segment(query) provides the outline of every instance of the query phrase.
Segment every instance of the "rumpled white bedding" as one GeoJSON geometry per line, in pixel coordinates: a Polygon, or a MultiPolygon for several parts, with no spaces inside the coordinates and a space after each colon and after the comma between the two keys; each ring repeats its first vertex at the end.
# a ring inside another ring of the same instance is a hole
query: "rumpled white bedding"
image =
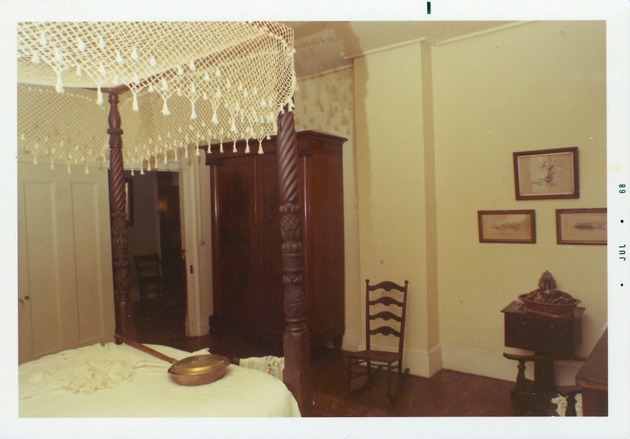
{"type": "Polygon", "coordinates": [[[239,364],[243,367],[260,371],[273,376],[281,380],[283,379],[284,363],[284,357],[266,356],[263,357],[253,357],[241,359],[239,364]]]}
{"type": "MultiPolygon", "coordinates": [[[[174,382],[168,374],[169,363],[129,346],[111,343],[104,345],[95,345],[57,353],[23,364],[19,366],[19,417],[288,417],[301,416],[297,403],[283,382],[263,372],[233,365],[228,366],[226,374],[223,378],[213,383],[197,386],[181,386],[174,382]]],[[[208,354],[206,350],[191,353],[160,345],[148,345],[162,353],[178,360],[196,354],[208,354]]]]}
{"type": "MultiPolygon", "coordinates": [[[[550,401],[556,405],[556,413],[560,416],[565,416],[568,404],[567,398],[561,395],[558,395],[550,401]]],[[[577,394],[575,398],[575,408],[576,416],[583,416],[583,403],[581,394],[577,394]]]]}

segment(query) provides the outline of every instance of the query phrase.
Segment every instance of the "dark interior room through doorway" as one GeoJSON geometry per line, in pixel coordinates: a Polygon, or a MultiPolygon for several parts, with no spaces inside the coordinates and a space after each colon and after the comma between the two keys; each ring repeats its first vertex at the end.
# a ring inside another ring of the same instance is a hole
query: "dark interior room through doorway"
{"type": "Polygon", "coordinates": [[[185,336],[186,298],[187,297],[185,252],[182,243],[182,231],[179,172],[153,171],[143,175],[126,173],[129,196],[128,201],[128,214],[130,220],[128,230],[130,281],[131,296],[133,301],[134,319],[138,333],[139,341],[145,343],[162,343],[185,336]],[[141,292],[140,271],[135,262],[136,256],[157,254],[159,258],[161,279],[159,290],[141,292]]]}

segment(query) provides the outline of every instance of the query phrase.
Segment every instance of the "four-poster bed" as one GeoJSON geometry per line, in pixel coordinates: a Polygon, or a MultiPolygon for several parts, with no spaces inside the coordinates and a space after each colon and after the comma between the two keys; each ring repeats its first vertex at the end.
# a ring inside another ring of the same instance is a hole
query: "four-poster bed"
{"type": "Polygon", "coordinates": [[[292,99],[296,84],[293,62],[293,31],[282,24],[266,22],[82,23],[18,23],[18,123],[19,147],[36,162],[44,155],[51,164],[82,165],[85,169],[108,162],[111,224],[111,239],[116,333],[128,339],[135,339],[129,290],[129,261],[125,209],[124,168],[143,173],[178,157],[183,152],[188,158],[188,150],[213,140],[238,139],[257,140],[260,154],[263,139],[277,133],[277,154],[279,175],[282,248],[285,322],[284,341],[284,382],[297,401],[302,415],[311,414],[312,399],[309,381],[309,340],[304,311],[303,268],[298,189],[298,163],[292,99]],[[102,95],[107,95],[108,107],[105,130],[98,117],[105,119],[102,95]]]}
{"type": "MultiPolygon", "coordinates": [[[[166,370],[168,363],[126,344],[108,343],[104,345],[93,345],[60,352],[25,363],[19,367],[19,415],[23,418],[106,418],[181,417],[186,418],[209,417],[219,418],[234,417],[299,417],[300,413],[297,402],[282,381],[275,377],[252,368],[229,365],[223,378],[210,384],[195,386],[180,385],[168,376],[166,370]]],[[[191,353],[160,345],[148,345],[163,354],[181,360],[193,355],[208,355],[204,350],[191,353]]]]}

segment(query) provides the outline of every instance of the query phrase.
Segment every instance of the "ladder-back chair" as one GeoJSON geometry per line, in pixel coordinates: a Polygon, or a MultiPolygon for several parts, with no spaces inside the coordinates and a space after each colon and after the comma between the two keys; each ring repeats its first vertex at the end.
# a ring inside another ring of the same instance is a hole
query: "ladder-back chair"
{"type": "Polygon", "coordinates": [[[137,273],[138,286],[141,294],[141,299],[143,299],[150,294],[155,294],[156,298],[163,294],[162,274],[162,267],[161,260],[158,254],[143,255],[138,255],[134,256],[137,273]]]}
{"type": "Polygon", "coordinates": [[[404,285],[400,285],[391,281],[384,281],[371,286],[368,278],[366,284],[366,346],[365,350],[349,353],[347,373],[348,381],[348,392],[353,391],[352,386],[353,381],[362,377],[366,377],[366,384],[371,380],[373,366],[378,370],[385,369],[386,373],[388,402],[391,402],[394,395],[392,388],[392,379],[395,372],[398,377],[398,388],[402,382],[403,375],[409,372],[407,368],[403,374],[403,349],[407,299],[408,281],[404,280],[404,285]],[[384,347],[379,347],[377,343],[383,343],[383,339],[376,339],[385,335],[387,340],[392,337],[397,339],[395,350],[390,350],[384,347]]]}

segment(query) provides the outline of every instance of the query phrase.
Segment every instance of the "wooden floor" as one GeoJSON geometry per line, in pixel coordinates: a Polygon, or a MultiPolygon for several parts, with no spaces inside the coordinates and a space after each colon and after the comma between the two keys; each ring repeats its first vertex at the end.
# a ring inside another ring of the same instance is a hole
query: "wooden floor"
{"type": "MultiPolygon", "coordinates": [[[[347,396],[345,352],[329,348],[314,348],[312,352],[312,376],[316,411],[319,416],[350,416],[439,417],[497,417],[514,415],[510,399],[510,392],[515,383],[448,370],[442,370],[429,379],[410,375],[405,377],[398,395],[390,405],[387,401],[384,376],[376,376],[368,386],[347,396]]],[[[136,305],[136,323],[138,327],[138,334],[140,342],[162,344],[191,352],[209,347],[211,352],[231,357],[245,358],[250,356],[281,355],[282,349],[280,343],[266,342],[248,337],[234,328],[215,329],[207,336],[192,338],[184,337],[182,308],[174,306],[167,308],[154,301],[136,305]]]]}
{"type": "Polygon", "coordinates": [[[404,378],[398,394],[391,404],[387,402],[385,376],[377,376],[365,387],[347,396],[346,364],[344,352],[331,349],[319,349],[314,353],[312,370],[315,391],[340,398],[361,406],[379,410],[374,416],[399,416],[430,417],[451,416],[455,417],[476,416],[492,417],[497,416],[513,416],[514,412],[511,405],[510,392],[514,385],[513,383],[495,379],[446,370],[442,370],[430,378],[425,378],[409,375],[404,378]]]}

